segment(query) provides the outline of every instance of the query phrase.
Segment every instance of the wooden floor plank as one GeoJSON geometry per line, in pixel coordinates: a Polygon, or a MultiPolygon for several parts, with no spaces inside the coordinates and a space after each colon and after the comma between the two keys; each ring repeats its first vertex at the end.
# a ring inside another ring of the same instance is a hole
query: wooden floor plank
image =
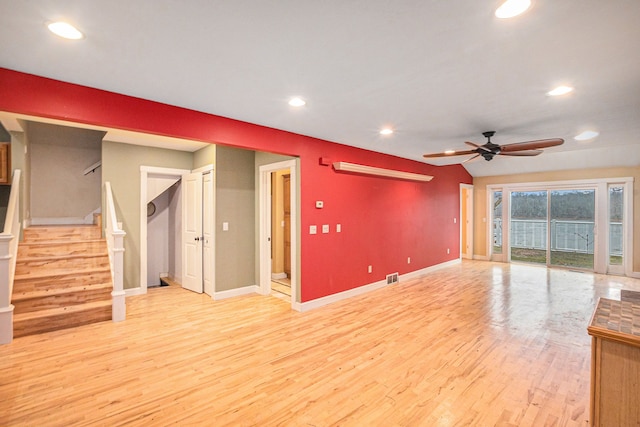
{"type": "Polygon", "coordinates": [[[590,343],[586,328],[598,297],[617,298],[621,289],[640,290],[640,280],[512,264],[466,261],[421,277],[304,313],[293,312],[287,302],[270,296],[246,296],[219,301],[172,286],[150,289],[148,294],[127,298],[127,321],[116,323],[107,322],[16,339],[11,344],[0,346],[0,425],[117,425],[316,426],[356,426],[367,425],[588,426],[590,343]]]}

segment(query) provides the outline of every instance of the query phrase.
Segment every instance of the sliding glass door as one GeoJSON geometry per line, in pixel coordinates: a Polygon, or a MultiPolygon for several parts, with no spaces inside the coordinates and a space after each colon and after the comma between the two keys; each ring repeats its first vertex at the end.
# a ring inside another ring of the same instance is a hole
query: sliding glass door
{"type": "Polygon", "coordinates": [[[511,191],[510,196],[510,259],[514,261],[547,264],[548,206],[548,200],[547,191],[511,191]]]}
{"type": "Polygon", "coordinates": [[[487,229],[488,237],[487,248],[491,261],[522,262],[587,270],[599,273],[628,274],[633,273],[633,238],[631,233],[633,178],[622,177],[614,180],[597,179],[593,180],[522,184],[518,183],[487,186],[488,215],[490,219],[487,229]]]}
{"type": "Polygon", "coordinates": [[[549,264],[555,266],[573,267],[583,269],[593,270],[594,266],[595,231],[595,189],[580,189],[578,190],[554,190],[549,192],[550,213],[549,224],[550,247],[549,254],[549,264]]]}

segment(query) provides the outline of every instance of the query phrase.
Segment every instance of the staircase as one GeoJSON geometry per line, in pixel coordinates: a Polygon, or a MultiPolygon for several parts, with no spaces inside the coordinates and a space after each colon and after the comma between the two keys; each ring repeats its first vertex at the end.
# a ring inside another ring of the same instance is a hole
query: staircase
{"type": "Polygon", "coordinates": [[[78,226],[32,226],[24,230],[24,242],[19,244],[14,283],[12,303],[15,307],[14,312],[14,337],[30,335],[103,321],[112,319],[112,302],[111,298],[112,284],[106,241],[102,239],[100,225],[80,225],[78,226]]]}

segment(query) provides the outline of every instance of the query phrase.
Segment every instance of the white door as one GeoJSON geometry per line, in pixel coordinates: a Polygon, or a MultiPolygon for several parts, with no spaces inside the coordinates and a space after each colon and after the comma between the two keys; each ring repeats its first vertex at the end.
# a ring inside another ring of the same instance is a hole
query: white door
{"type": "Polygon", "coordinates": [[[182,234],[183,258],[183,275],[182,284],[183,288],[199,293],[203,293],[203,220],[203,202],[202,198],[203,190],[203,176],[201,172],[183,175],[182,181],[183,193],[183,230],[182,234]]]}
{"type": "Polygon", "coordinates": [[[203,204],[203,222],[202,227],[204,239],[203,244],[203,272],[204,292],[210,296],[214,296],[214,282],[213,278],[214,270],[214,246],[215,242],[214,237],[214,222],[213,218],[214,212],[213,189],[213,171],[203,175],[203,192],[202,196],[203,204]]]}

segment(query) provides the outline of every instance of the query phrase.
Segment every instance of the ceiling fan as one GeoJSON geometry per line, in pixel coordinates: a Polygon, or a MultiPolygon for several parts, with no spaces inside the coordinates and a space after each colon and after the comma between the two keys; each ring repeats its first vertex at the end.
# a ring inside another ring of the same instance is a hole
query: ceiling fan
{"type": "Polygon", "coordinates": [[[487,142],[482,145],[467,141],[464,143],[475,148],[470,150],[450,151],[446,151],[442,153],[425,154],[424,158],[433,158],[474,154],[476,155],[464,161],[463,163],[473,160],[481,155],[487,161],[492,160],[494,156],[498,155],[513,156],[535,156],[543,153],[542,149],[563,144],[564,140],[560,138],[556,138],[521,142],[501,145],[490,142],[496,131],[483,132],[483,136],[487,138],[487,142]]]}

